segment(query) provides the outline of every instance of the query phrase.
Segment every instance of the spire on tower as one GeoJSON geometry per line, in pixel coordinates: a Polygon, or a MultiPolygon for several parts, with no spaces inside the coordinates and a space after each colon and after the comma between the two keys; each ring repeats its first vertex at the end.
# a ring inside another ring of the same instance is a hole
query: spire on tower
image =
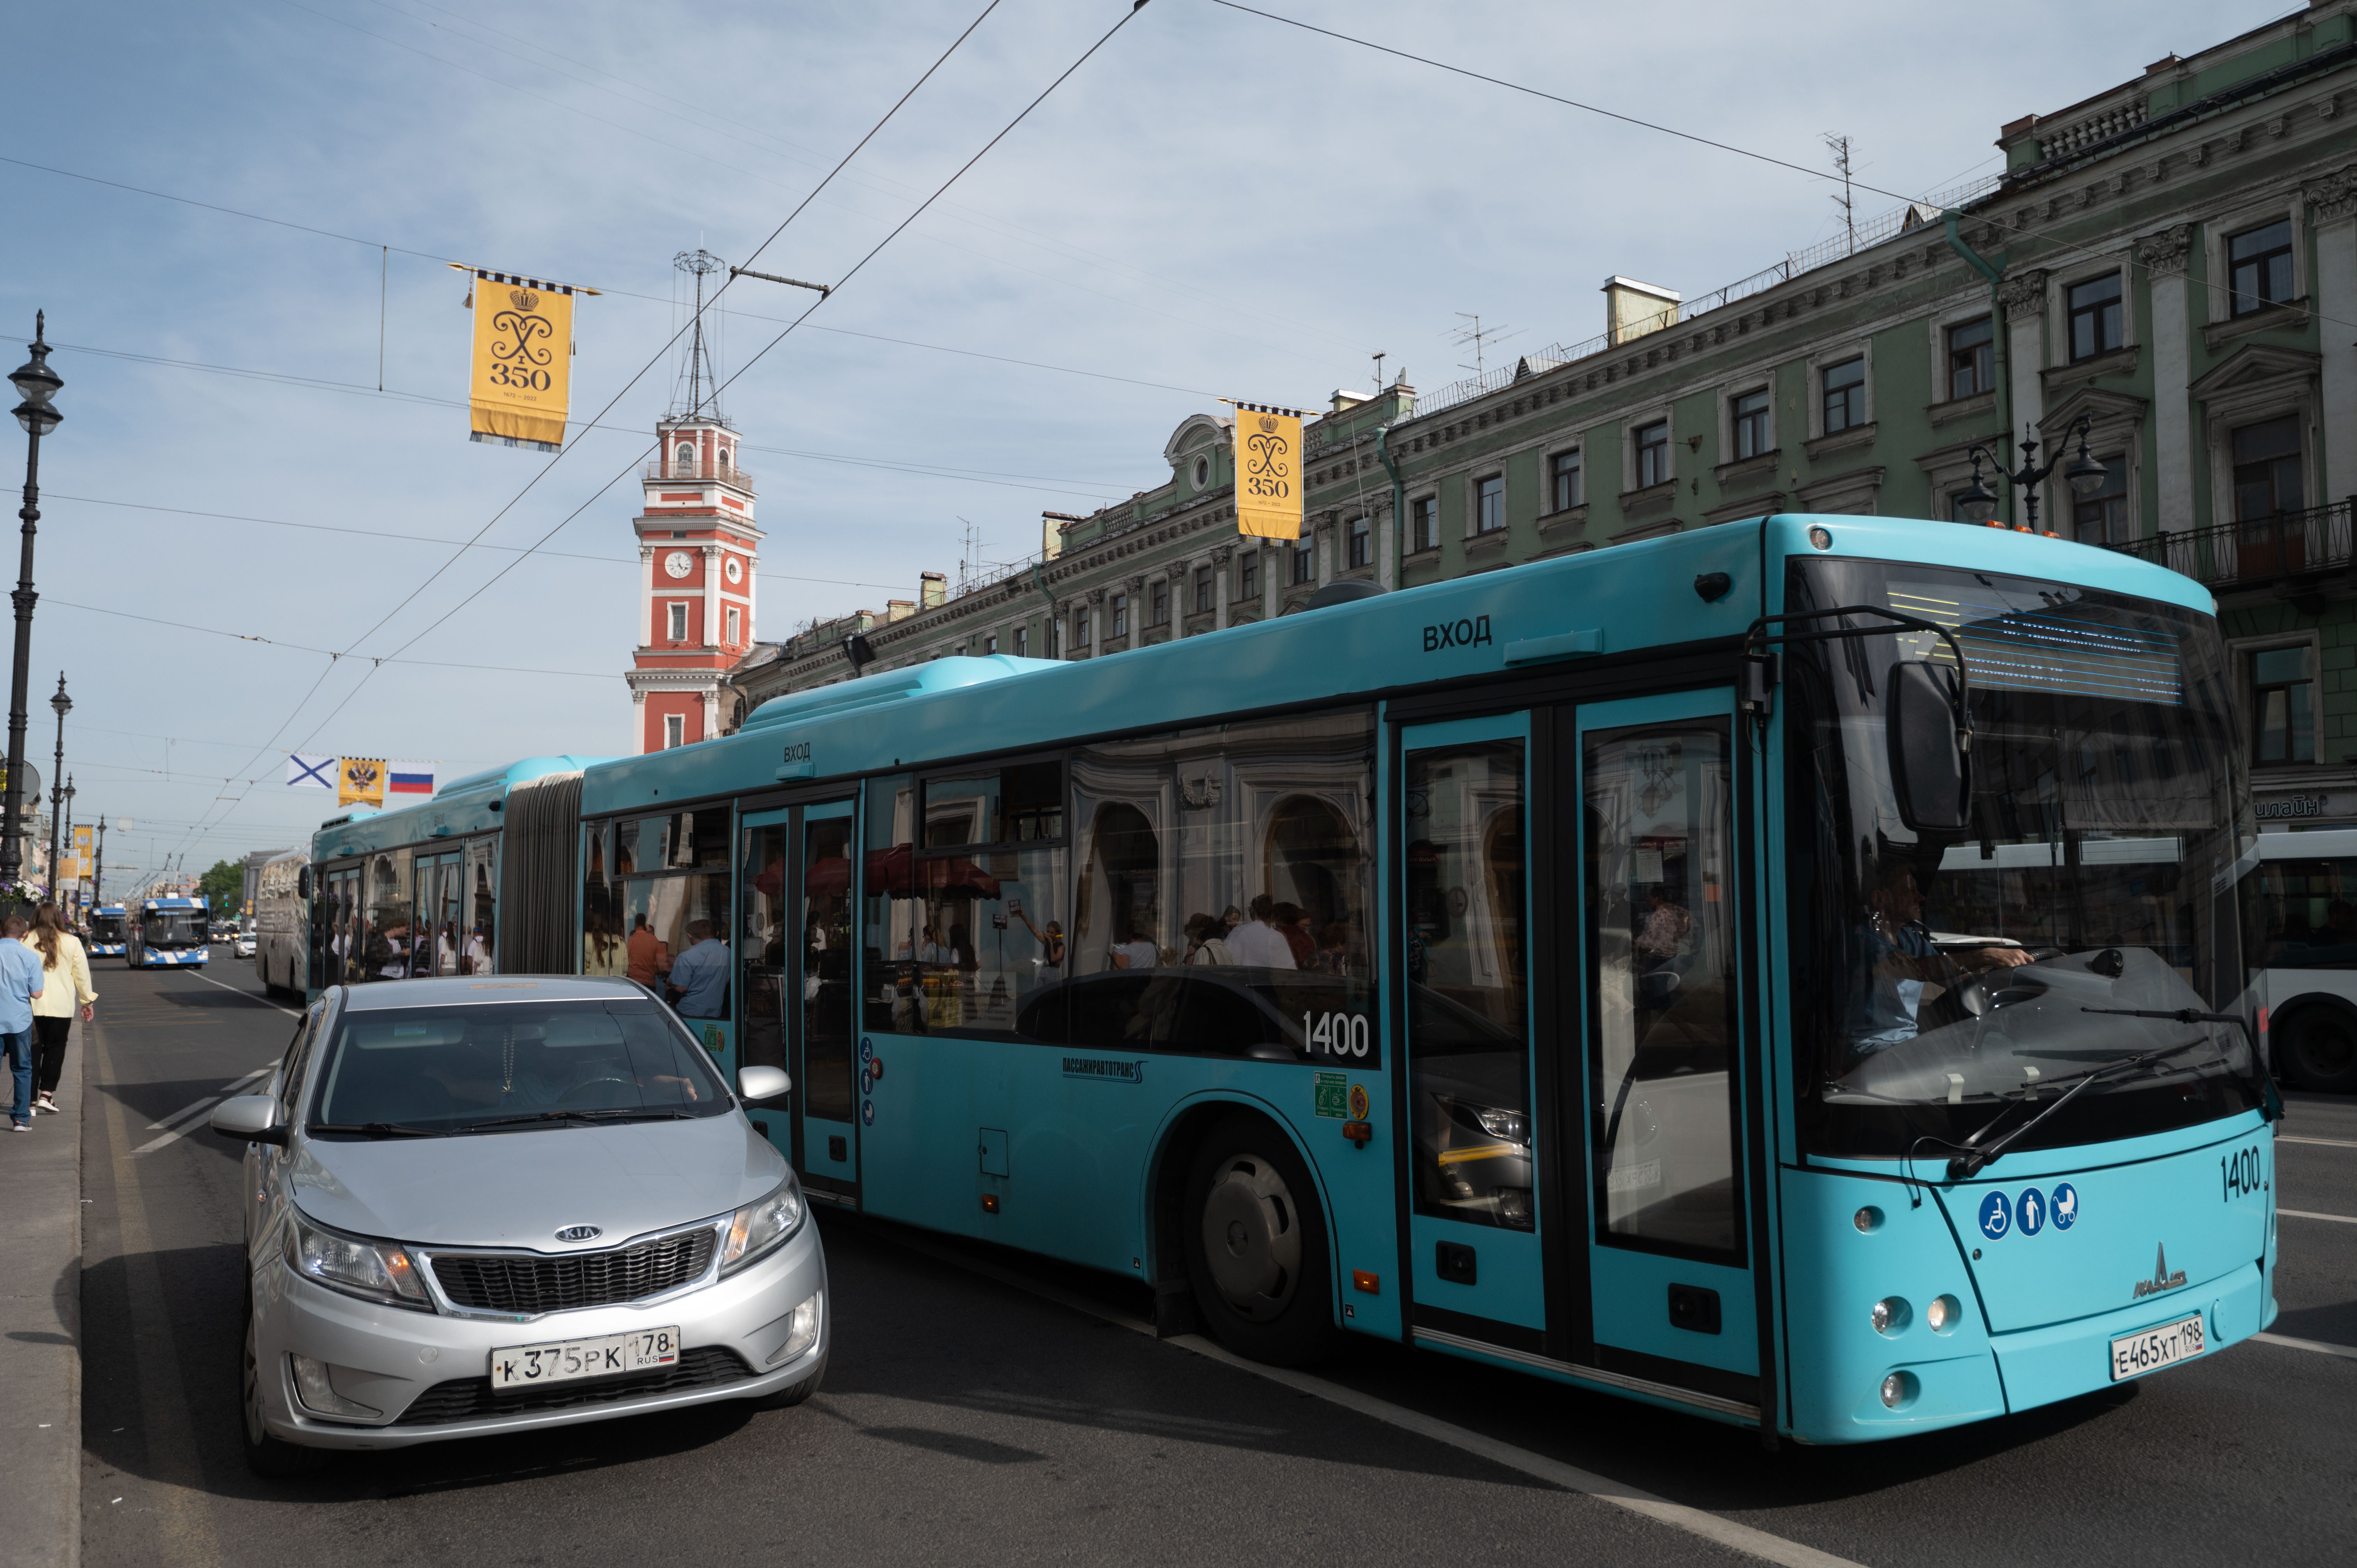
{"type": "Polygon", "coordinates": [[[694,313],[685,354],[676,382],[673,404],[666,417],[673,420],[701,417],[726,423],[717,403],[719,381],[704,325],[705,278],[725,270],[726,263],[702,248],[693,252],[681,252],[673,257],[675,269],[693,275],[695,297],[694,313]]]}

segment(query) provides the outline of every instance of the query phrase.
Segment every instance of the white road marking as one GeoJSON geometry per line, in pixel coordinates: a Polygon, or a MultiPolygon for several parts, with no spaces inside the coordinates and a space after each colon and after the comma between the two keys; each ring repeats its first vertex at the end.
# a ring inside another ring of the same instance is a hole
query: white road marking
{"type": "MultiPolygon", "coordinates": [[[[1167,1343],[1510,1468],[1565,1489],[1586,1495],[1751,1556],[1791,1568],[1862,1568],[1861,1564],[1529,1451],[1322,1379],[1244,1359],[1199,1335],[1174,1336],[1167,1343]]],[[[1153,1326],[1058,1288],[928,1244],[917,1238],[896,1234],[889,1239],[909,1249],[1149,1337],[1155,1335],[1153,1326]]]]}
{"type": "Polygon", "coordinates": [[[150,1123],[147,1130],[168,1130],[218,1103],[220,1097],[216,1096],[201,1100],[166,1119],[150,1123]]]}
{"type": "Polygon", "coordinates": [[[2357,1141],[2278,1134],[2276,1142],[2334,1147],[2357,1148],[2357,1141]]]}
{"type": "Polygon", "coordinates": [[[2277,1212],[2279,1216],[2343,1223],[2357,1224],[2357,1217],[2291,1209],[2278,1208],[2277,1212]]]}
{"type": "Polygon", "coordinates": [[[2357,1360],[2357,1348],[2260,1332],[2252,1337],[2258,1341],[2287,1348],[2291,1348],[2357,1360]]]}
{"type": "Polygon", "coordinates": [[[258,1004],[298,1018],[304,1015],[300,1010],[286,1007],[277,1003],[267,1000],[240,987],[232,986],[200,973],[191,973],[191,977],[232,992],[258,1004]]]}
{"type": "Polygon", "coordinates": [[[145,1130],[153,1131],[170,1128],[217,1102],[219,1099],[227,1097],[235,1090],[273,1071],[279,1064],[274,1061],[241,1078],[221,1086],[216,1095],[209,1097],[167,1117],[148,1124],[145,1130]]]}

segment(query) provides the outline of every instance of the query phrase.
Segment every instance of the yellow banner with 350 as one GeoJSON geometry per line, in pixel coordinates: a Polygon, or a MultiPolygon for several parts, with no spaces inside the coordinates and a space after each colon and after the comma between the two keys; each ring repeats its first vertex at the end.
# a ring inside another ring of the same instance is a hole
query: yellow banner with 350
{"type": "Polygon", "coordinates": [[[1304,505],[1300,469],[1303,416],[1300,411],[1236,402],[1234,459],[1236,467],[1235,500],[1239,533],[1245,536],[1293,540],[1300,538],[1304,505]]]}
{"type": "Polygon", "coordinates": [[[575,288],[569,286],[477,269],[472,290],[474,327],[469,399],[473,439],[506,439],[554,450],[563,445],[567,422],[575,288]]]}

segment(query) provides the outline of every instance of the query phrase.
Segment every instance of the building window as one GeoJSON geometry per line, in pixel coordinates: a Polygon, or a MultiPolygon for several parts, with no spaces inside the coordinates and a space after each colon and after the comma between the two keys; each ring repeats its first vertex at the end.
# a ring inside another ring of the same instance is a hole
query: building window
{"type": "Polygon", "coordinates": [[[740,641],[741,610],[736,607],[728,607],[726,612],[727,644],[733,647],[740,641]]]}
{"type": "Polygon", "coordinates": [[[999,640],[996,632],[985,636],[983,646],[984,656],[996,656],[999,650],[999,640]]]}
{"type": "Polygon", "coordinates": [[[2250,709],[2254,722],[2254,764],[2263,766],[2313,762],[2316,758],[2312,683],[2308,671],[2308,649],[2302,645],[2255,651],[2250,658],[2250,709]]]}
{"type": "Polygon", "coordinates": [[[2234,317],[2251,314],[2291,299],[2293,285],[2292,239],[2290,220],[2287,219],[2230,237],[2227,245],[2232,297],[2231,312],[2234,317]]]}
{"type": "Polygon", "coordinates": [[[2300,510],[2305,503],[2298,416],[2286,415],[2238,429],[2232,435],[2235,521],[2247,521],[2300,510]]]}
{"type": "Polygon", "coordinates": [[[1947,328],[1948,393],[1951,399],[1961,399],[1995,389],[1993,318],[1985,317],[1947,328]]]}
{"type": "Polygon", "coordinates": [[[1028,657],[1028,626],[1019,626],[1013,629],[1013,653],[1017,658],[1028,657]]]}
{"type": "Polygon", "coordinates": [[[1167,579],[1156,580],[1149,587],[1149,624],[1155,626],[1167,626],[1170,619],[1170,603],[1169,585],[1167,579]]]}
{"type": "Polygon", "coordinates": [[[1297,586],[1314,583],[1316,576],[1315,548],[1314,538],[1303,537],[1290,553],[1290,568],[1288,585],[1297,586]]]}
{"type": "Polygon", "coordinates": [[[1551,499],[1553,511],[1560,512],[1579,506],[1584,502],[1581,453],[1577,449],[1552,455],[1550,460],[1551,499]]]}
{"type": "Polygon", "coordinates": [[[1770,417],[1772,400],[1770,391],[1762,387],[1734,398],[1731,410],[1733,419],[1734,457],[1738,461],[1760,456],[1770,449],[1770,417]]]}
{"type": "Polygon", "coordinates": [[[2102,489],[2093,495],[2072,498],[2075,537],[2083,543],[2101,545],[2126,543],[2132,537],[2127,516],[2127,461],[2124,455],[2102,458],[2106,474],[2102,489]]]}
{"type": "Polygon", "coordinates": [[[2070,286],[2067,294],[2071,357],[2074,362],[2117,349],[2124,344],[2124,323],[2120,274],[2116,273],[2070,286]]]}
{"type": "Polygon", "coordinates": [[[1370,519],[1360,517],[1350,521],[1346,527],[1346,557],[1348,568],[1358,568],[1371,565],[1372,558],[1370,519]]]}
{"type": "Polygon", "coordinates": [[[674,602],[668,605],[669,619],[669,639],[675,642],[686,640],[687,636],[687,616],[688,607],[683,603],[674,602]]]}
{"type": "Polygon", "coordinates": [[[1412,553],[1437,549],[1439,542],[1437,515],[1437,498],[1424,497],[1411,502],[1411,518],[1412,553]]]}
{"type": "Polygon", "coordinates": [[[1129,630],[1129,607],[1127,595],[1116,594],[1110,597],[1110,637],[1116,639],[1126,636],[1129,630]]]}
{"type": "Polygon", "coordinates": [[[1866,423],[1865,363],[1861,355],[1828,367],[1822,373],[1824,433],[1828,435],[1862,425],[1866,423]]]}
{"type": "Polygon", "coordinates": [[[731,463],[730,449],[722,445],[717,450],[717,460],[720,467],[725,469],[730,467],[731,463]]]}
{"type": "Polygon", "coordinates": [[[1503,509],[1502,476],[1491,476],[1476,480],[1476,533],[1486,534],[1504,527],[1503,509]]]}
{"type": "Polygon", "coordinates": [[[664,716],[664,745],[666,748],[676,748],[683,744],[684,715],[674,714],[664,716]]]}
{"type": "Polygon", "coordinates": [[[1089,610],[1084,607],[1074,608],[1071,623],[1071,639],[1074,650],[1085,650],[1090,645],[1090,631],[1089,610]]]}
{"type": "Polygon", "coordinates": [[[1192,464],[1193,485],[1195,489],[1200,491],[1208,487],[1211,477],[1211,462],[1207,456],[1198,456],[1192,464]]]}
{"type": "Polygon", "coordinates": [[[1635,489],[1641,489],[1668,481],[1671,477],[1669,467],[1669,425],[1667,420],[1660,420],[1641,427],[1635,432],[1636,478],[1635,489]]]}
{"type": "Polygon", "coordinates": [[[1262,594],[1261,562],[1259,551],[1245,552],[1241,557],[1239,570],[1239,597],[1248,602],[1259,599],[1262,594]]]}
{"type": "Polygon", "coordinates": [[[1195,570],[1193,581],[1193,608],[1195,613],[1210,613],[1216,608],[1216,583],[1214,567],[1203,564],[1195,570]]]}
{"type": "Polygon", "coordinates": [[[694,450],[691,444],[683,442],[675,449],[675,477],[694,477],[694,450]]]}

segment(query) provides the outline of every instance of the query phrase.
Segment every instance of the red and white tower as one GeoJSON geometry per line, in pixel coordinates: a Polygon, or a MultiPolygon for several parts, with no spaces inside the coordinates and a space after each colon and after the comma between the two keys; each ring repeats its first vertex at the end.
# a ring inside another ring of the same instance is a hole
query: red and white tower
{"type": "Polygon", "coordinates": [[[738,462],[738,435],[720,412],[702,326],[702,281],[720,264],[700,252],[680,258],[681,267],[697,275],[698,311],[673,411],[656,425],[661,455],[645,467],[643,511],[634,521],[640,563],[639,642],[628,680],[636,711],[638,751],[644,753],[717,736],[727,721],[721,709],[725,674],[750,647],[754,638],[755,574],[761,532],[756,525],[753,478],[738,462]]]}

